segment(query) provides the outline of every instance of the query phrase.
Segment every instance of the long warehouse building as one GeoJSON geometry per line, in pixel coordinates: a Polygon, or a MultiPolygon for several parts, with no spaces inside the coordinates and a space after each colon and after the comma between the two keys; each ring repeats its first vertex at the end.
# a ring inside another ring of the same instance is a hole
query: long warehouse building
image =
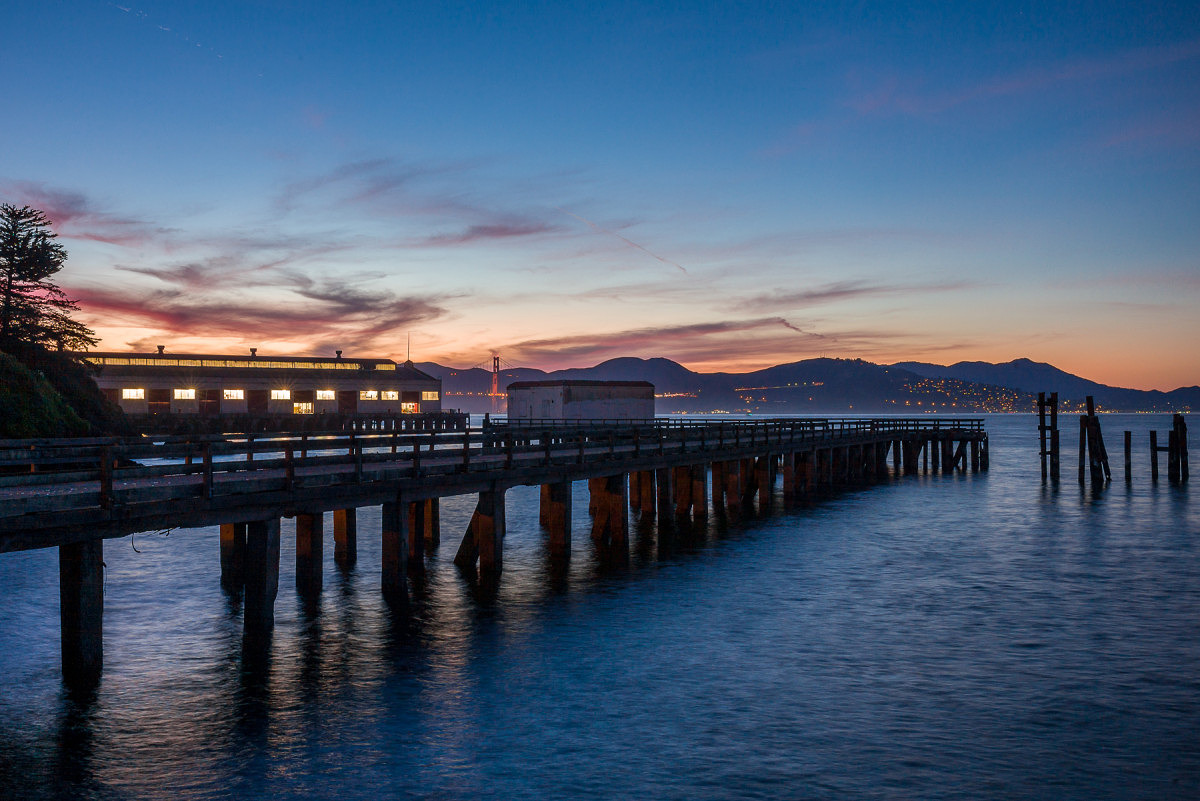
{"type": "Polygon", "coordinates": [[[423,414],[441,412],[441,380],[422,372],[409,361],[401,363],[386,359],[342,359],[340,350],[332,360],[306,356],[259,356],[254,348],[248,356],[192,354],[167,354],[161,346],[157,353],[90,352],[78,354],[100,368],[95,380],[102,391],[128,414],[230,415],[235,414],[423,414]]]}

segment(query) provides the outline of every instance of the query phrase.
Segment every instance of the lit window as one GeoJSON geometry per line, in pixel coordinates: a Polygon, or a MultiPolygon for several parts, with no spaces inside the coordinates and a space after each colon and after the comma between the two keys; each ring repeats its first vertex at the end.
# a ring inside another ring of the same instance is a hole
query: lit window
{"type": "Polygon", "coordinates": [[[276,400],[291,400],[291,394],[290,390],[284,389],[271,390],[271,399],[276,400]]]}
{"type": "Polygon", "coordinates": [[[122,389],[122,399],[127,400],[142,400],[145,396],[145,390],[140,388],[135,389],[122,389]]]}
{"type": "Polygon", "coordinates": [[[316,390],[316,400],[335,400],[337,394],[332,390],[316,390]]]}
{"type": "Polygon", "coordinates": [[[395,390],[384,390],[381,394],[381,399],[386,401],[387,400],[399,400],[399,392],[395,390]]]}
{"type": "Polygon", "coordinates": [[[419,404],[412,402],[406,402],[401,404],[401,412],[405,414],[413,414],[419,412],[419,404]]]}
{"type": "Polygon", "coordinates": [[[297,402],[293,404],[293,414],[314,414],[314,404],[310,402],[297,402]]]}
{"type": "Polygon", "coordinates": [[[244,390],[240,389],[225,389],[223,392],[223,396],[224,400],[244,400],[244,390]]]}
{"type": "Polygon", "coordinates": [[[422,391],[421,396],[422,401],[435,401],[439,400],[439,391],[422,391]]]}
{"type": "Polygon", "coordinates": [[[378,391],[374,390],[361,390],[359,393],[359,400],[378,400],[378,391]]]}
{"type": "Polygon", "coordinates": [[[175,400],[194,400],[196,396],[196,389],[174,389],[173,394],[175,400]]]}

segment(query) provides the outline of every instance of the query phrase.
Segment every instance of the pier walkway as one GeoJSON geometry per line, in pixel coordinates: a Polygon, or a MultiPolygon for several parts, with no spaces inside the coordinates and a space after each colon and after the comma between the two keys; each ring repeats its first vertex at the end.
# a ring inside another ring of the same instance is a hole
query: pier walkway
{"type": "Polygon", "coordinates": [[[454,561],[463,569],[494,573],[503,569],[504,492],[517,485],[541,485],[541,523],[548,530],[551,554],[565,559],[570,551],[572,481],[589,480],[593,540],[611,554],[628,553],[629,510],[672,523],[702,519],[713,510],[734,509],[769,498],[782,476],[784,498],[798,498],[837,486],[871,481],[892,474],[912,473],[924,466],[943,471],[988,469],[988,441],[982,420],[943,418],[585,421],[519,421],[463,431],[382,431],[0,441],[0,552],[59,547],[64,679],[71,685],[96,681],[102,661],[103,539],[169,528],[220,525],[222,579],[242,587],[246,631],[270,630],[278,585],[280,517],[296,518],[297,586],[320,591],[324,512],[333,512],[335,561],[352,562],[356,557],[356,509],[382,506],[381,588],[389,600],[407,601],[406,572],[423,569],[425,547],[440,540],[438,498],[478,492],[478,502],[454,561]]]}

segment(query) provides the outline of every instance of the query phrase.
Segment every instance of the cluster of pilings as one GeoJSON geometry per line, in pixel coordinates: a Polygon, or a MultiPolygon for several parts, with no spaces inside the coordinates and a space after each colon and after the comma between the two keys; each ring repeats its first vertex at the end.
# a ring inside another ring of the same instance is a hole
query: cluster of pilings
{"type": "MultiPolygon", "coordinates": [[[[1098,415],[1096,414],[1093,396],[1086,396],[1087,413],[1080,416],[1078,477],[1081,484],[1089,472],[1093,483],[1104,484],[1111,481],[1111,470],[1098,415]]],[[[1176,413],[1172,419],[1172,428],[1167,434],[1167,446],[1159,445],[1159,431],[1149,431],[1149,445],[1151,480],[1159,480],[1159,453],[1166,452],[1168,479],[1173,482],[1186,482],[1189,477],[1187,426],[1183,415],[1176,413]]],[[[1058,404],[1058,393],[1050,393],[1049,397],[1043,392],[1038,395],[1038,405],[1041,470],[1043,480],[1058,481],[1060,458],[1059,431],[1057,424],[1058,404]]],[[[1124,475],[1126,482],[1132,481],[1133,444],[1131,431],[1124,430],[1124,475]]]]}

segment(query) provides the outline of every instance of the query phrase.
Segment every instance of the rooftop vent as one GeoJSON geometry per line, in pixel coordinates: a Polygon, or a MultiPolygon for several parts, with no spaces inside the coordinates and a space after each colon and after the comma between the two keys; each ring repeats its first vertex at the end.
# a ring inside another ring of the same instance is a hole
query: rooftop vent
{"type": "Polygon", "coordinates": [[[165,350],[165,346],[163,345],[158,345],[157,348],[157,352],[159,355],[163,355],[165,350]]]}
{"type": "Polygon", "coordinates": [[[257,356],[257,348],[250,348],[250,355],[252,358],[257,356]]]}

